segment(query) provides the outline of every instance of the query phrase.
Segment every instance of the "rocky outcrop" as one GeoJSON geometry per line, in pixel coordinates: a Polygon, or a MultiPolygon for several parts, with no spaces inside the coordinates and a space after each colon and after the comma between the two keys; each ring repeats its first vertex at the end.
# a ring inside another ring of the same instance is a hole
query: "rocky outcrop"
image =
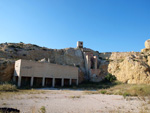
{"type": "Polygon", "coordinates": [[[116,76],[117,79],[122,82],[132,84],[150,84],[150,69],[149,65],[145,62],[144,62],[141,60],[134,58],[131,56],[129,57],[127,57],[123,60],[125,61],[120,62],[114,61],[109,64],[108,68],[108,72],[116,76]]]}
{"type": "Polygon", "coordinates": [[[145,48],[150,49],[150,39],[149,39],[145,41],[145,48]]]}
{"type": "Polygon", "coordinates": [[[149,39],[145,41],[145,48],[141,50],[141,52],[146,53],[150,53],[150,39],[149,39]]]}
{"type": "Polygon", "coordinates": [[[101,57],[109,62],[107,72],[113,74],[111,75],[115,75],[119,81],[126,83],[133,84],[150,84],[150,51],[149,44],[150,46],[150,42],[149,40],[145,42],[145,46],[146,48],[141,51],[143,52],[137,52],[119,53],[118,52],[112,53],[105,53],[100,54],[100,58],[101,57]]]}

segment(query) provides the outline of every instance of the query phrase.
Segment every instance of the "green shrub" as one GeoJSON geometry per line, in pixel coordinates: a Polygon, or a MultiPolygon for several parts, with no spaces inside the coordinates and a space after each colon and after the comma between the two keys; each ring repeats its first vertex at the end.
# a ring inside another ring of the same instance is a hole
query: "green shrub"
{"type": "Polygon", "coordinates": [[[116,77],[113,75],[109,73],[109,75],[108,73],[105,77],[105,81],[114,82],[112,81],[116,80],[116,77]]]}
{"type": "Polygon", "coordinates": [[[105,90],[103,90],[99,92],[102,94],[106,94],[107,91],[105,90]]]}
{"type": "Polygon", "coordinates": [[[39,113],[46,113],[46,109],[45,106],[42,106],[40,109],[39,113]]]}
{"type": "Polygon", "coordinates": [[[18,91],[17,87],[14,85],[6,83],[7,84],[0,84],[0,91],[10,92],[17,91],[18,91]]]}
{"type": "Polygon", "coordinates": [[[126,98],[128,96],[130,96],[130,94],[126,92],[124,94],[123,92],[123,97],[126,98]]]}

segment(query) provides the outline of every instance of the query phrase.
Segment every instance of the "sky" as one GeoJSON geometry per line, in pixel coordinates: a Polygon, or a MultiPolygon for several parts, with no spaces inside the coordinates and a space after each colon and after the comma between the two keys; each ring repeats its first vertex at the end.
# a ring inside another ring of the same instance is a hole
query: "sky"
{"type": "Polygon", "coordinates": [[[93,49],[93,50],[101,52],[120,52],[137,51],[141,51],[141,49],[145,48],[144,43],[147,39],[150,39],[150,0],[0,0],[0,43],[10,42],[17,43],[21,42],[35,44],[44,47],[55,49],[61,49],[71,47],[76,47],[77,41],[83,41],[84,47],[93,49]]]}

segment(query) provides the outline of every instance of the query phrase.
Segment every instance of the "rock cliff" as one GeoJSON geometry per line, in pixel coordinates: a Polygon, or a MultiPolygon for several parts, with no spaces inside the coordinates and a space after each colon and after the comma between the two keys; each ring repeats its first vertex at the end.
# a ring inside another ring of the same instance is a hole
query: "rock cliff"
{"type": "Polygon", "coordinates": [[[118,80],[125,83],[134,84],[150,84],[150,68],[147,62],[147,58],[146,60],[145,56],[141,56],[140,59],[138,55],[137,57],[134,56],[126,56],[124,60],[120,61],[116,60],[110,62],[108,66],[108,72],[116,76],[118,80]]]}

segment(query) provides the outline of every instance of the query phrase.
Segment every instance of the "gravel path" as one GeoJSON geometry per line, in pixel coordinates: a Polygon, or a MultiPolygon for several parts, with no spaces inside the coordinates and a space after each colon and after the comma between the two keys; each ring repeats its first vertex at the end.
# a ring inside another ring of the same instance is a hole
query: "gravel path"
{"type": "Polygon", "coordinates": [[[109,113],[122,112],[126,113],[130,112],[132,113],[136,113],[140,112],[143,107],[147,107],[146,101],[139,100],[138,98],[134,97],[126,99],[123,98],[123,96],[113,95],[93,94],[86,94],[85,91],[79,91],[61,90],[44,90],[44,93],[34,94],[26,94],[12,95],[11,97],[7,98],[0,99],[0,107],[12,107],[21,110],[21,113],[39,113],[40,108],[44,105],[46,109],[46,113],[109,113]]]}

